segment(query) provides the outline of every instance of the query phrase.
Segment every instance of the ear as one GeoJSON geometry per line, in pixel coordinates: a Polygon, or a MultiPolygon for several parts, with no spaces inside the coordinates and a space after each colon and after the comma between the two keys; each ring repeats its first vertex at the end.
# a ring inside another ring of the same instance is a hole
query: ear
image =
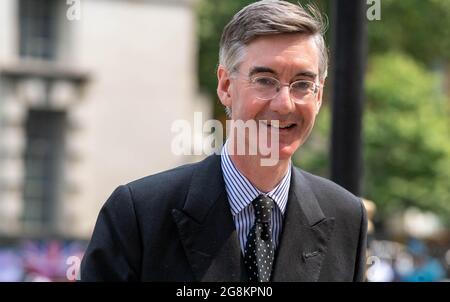
{"type": "Polygon", "coordinates": [[[231,107],[231,102],[230,85],[231,87],[230,75],[228,71],[224,66],[220,65],[219,64],[217,71],[218,84],[217,89],[217,93],[220,100],[223,105],[227,107],[231,107]]]}

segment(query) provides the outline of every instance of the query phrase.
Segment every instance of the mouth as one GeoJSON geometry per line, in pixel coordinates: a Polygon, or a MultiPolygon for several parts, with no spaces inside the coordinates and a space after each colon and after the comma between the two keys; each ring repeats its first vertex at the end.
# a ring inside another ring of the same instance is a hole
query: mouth
{"type": "Polygon", "coordinates": [[[279,129],[281,131],[285,130],[289,130],[296,127],[298,125],[295,123],[277,123],[278,125],[270,123],[272,122],[261,121],[259,122],[269,128],[279,129]]]}

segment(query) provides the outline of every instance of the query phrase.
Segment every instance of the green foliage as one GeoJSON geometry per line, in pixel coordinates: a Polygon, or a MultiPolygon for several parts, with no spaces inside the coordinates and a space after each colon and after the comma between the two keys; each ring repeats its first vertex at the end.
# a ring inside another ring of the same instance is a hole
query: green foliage
{"type": "Polygon", "coordinates": [[[369,49],[371,53],[383,53],[390,50],[400,51],[408,54],[417,60],[428,64],[433,63],[437,60],[448,61],[450,57],[450,1],[446,0],[381,0],[381,20],[369,22],[368,26],[369,32],[369,49]]]}
{"type": "Polygon", "coordinates": [[[367,102],[364,120],[365,196],[378,204],[382,215],[403,207],[412,205],[439,213],[448,221],[450,216],[450,152],[449,129],[447,121],[449,112],[444,98],[439,89],[437,76],[433,74],[407,56],[393,53],[389,53],[371,58],[366,83],[367,102]]]}

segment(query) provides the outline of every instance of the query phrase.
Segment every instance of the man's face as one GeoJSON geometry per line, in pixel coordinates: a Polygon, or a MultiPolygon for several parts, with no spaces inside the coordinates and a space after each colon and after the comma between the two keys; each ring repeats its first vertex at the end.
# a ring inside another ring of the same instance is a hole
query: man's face
{"type": "MultiPolygon", "coordinates": [[[[250,83],[249,79],[259,76],[270,76],[278,80],[282,83],[291,83],[297,80],[308,80],[318,83],[319,61],[319,51],[313,37],[300,34],[285,34],[260,37],[251,42],[246,49],[246,54],[239,68],[239,75],[231,74],[223,66],[219,66],[218,73],[218,94],[222,104],[231,108],[233,121],[240,120],[244,121],[255,120],[259,125],[259,120],[279,120],[280,126],[294,124],[288,129],[279,129],[279,153],[280,159],[289,159],[299,147],[305,142],[313,127],[316,115],[320,108],[322,96],[322,88],[307,102],[296,103],[291,99],[288,87],[283,87],[276,97],[268,101],[263,101],[255,97],[255,92],[250,83]]],[[[269,126],[268,131],[274,130],[269,126]]]]}

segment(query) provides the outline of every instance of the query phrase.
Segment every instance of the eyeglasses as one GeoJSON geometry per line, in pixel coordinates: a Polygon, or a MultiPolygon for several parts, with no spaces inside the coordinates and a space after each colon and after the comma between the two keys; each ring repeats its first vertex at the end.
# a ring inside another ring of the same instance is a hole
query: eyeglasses
{"type": "Polygon", "coordinates": [[[291,83],[282,84],[280,81],[272,77],[266,76],[258,76],[250,79],[249,81],[255,93],[257,98],[264,101],[268,101],[276,98],[281,90],[281,88],[285,86],[289,87],[290,96],[293,101],[297,103],[302,103],[311,101],[318,92],[321,85],[309,80],[298,80],[291,83]]]}

